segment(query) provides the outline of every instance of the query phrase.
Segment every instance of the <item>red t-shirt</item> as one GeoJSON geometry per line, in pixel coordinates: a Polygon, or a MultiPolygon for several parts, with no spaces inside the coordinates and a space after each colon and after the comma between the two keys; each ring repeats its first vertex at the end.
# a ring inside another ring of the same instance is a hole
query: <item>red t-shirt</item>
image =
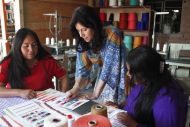
{"type": "MultiPolygon", "coordinates": [[[[61,68],[61,67],[54,58],[48,56],[41,60],[38,60],[35,65],[31,68],[30,67],[31,75],[27,76],[23,78],[24,89],[31,89],[39,91],[44,90],[50,88],[54,88],[54,86],[52,80],[53,76],[57,77],[55,78],[60,78],[64,76],[66,73],[66,72],[65,68],[61,68]]],[[[8,71],[9,64],[11,60],[11,58],[7,58],[9,59],[4,60],[2,64],[1,62],[0,69],[0,82],[7,84],[8,82],[8,71]]]]}

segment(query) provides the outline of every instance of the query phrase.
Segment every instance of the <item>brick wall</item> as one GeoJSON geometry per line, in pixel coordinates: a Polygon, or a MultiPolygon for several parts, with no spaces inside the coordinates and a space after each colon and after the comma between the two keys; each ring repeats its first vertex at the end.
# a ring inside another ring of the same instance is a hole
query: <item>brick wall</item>
{"type": "MultiPolygon", "coordinates": [[[[26,27],[30,28],[35,31],[38,35],[40,39],[41,42],[44,43],[46,37],[52,37],[52,35],[49,30],[49,22],[50,16],[45,16],[42,14],[53,13],[57,10],[59,15],[71,17],[72,14],[75,8],[81,5],[88,4],[88,0],[23,0],[23,4],[24,20],[24,27],[26,27]]],[[[59,40],[61,39],[65,40],[67,38],[71,38],[71,35],[68,27],[69,25],[70,19],[64,19],[62,23],[63,28],[61,34],[58,36],[59,40]]],[[[52,18],[52,22],[54,19],[55,18],[52,18]]]]}
{"type": "Polygon", "coordinates": [[[189,16],[190,8],[190,0],[183,0],[182,6],[181,19],[180,32],[175,34],[165,35],[161,34],[157,34],[155,38],[155,43],[156,41],[157,43],[158,39],[161,44],[162,45],[164,45],[162,44],[166,42],[181,43],[179,42],[184,43],[190,43],[190,14],[189,16]]]}

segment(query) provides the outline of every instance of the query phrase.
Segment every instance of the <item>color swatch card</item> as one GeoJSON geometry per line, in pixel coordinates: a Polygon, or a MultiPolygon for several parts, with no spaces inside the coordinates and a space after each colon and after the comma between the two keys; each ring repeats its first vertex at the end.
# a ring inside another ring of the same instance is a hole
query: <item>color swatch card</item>
{"type": "Polygon", "coordinates": [[[53,101],[62,96],[65,96],[65,93],[52,89],[46,89],[48,90],[41,91],[37,93],[37,98],[32,100],[39,102],[44,102],[53,101]]]}
{"type": "Polygon", "coordinates": [[[66,100],[65,96],[61,96],[63,97],[60,97],[54,100],[55,101],[50,101],[46,103],[49,105],[59,107],[63,107],[70,110],[73,110],[84,104],[88,102],[90,100],[79,99],[81,100],[77,99],[74,99],[67,102],[64,100],[66,100]]]}
{"type": "Polygon", "coordinates": [[[30,127],[42,127],[43,125],[44,119],[48,116],[52,114],[52,113],[47,110],[46,110],[36,103],[32,101],[27,101],[29,102],[25,102],[8,108],[3,111],[7,114],[5,115],[7,115],[11,118],[18,122],[20,125],[30,127]]]}
{"type": "Polygon", "coordinates": [[[125,112],[127,111],[123,110],[109,106],[107,106],[108,117],[112,125],[112,127],[127,127],[121,123],[117,118],[117,114],[121,112],[125,112]]]}
{"type": "Polygon", "coordinates": [[[23,127],[23,126],[19,124],[21,123],[19,123],[15,120],[11,118],[7,115],[3,115],[0,119],[0,127],[23,127]]]}

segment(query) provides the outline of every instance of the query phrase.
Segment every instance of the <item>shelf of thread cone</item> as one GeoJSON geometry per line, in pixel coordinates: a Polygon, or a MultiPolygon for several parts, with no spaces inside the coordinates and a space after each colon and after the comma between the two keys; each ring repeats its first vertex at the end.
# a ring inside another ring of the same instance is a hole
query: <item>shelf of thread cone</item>
{"type": "Polygon", "coordinates": [[[114,7],[97,7],[100,9],[100,13],[102,11],[106,12],[110,12],[111,11],[112,12],[113,10],[113,13],[122,12],[127,12],[125,13],[130,12],[140,12],[138,11],[143,12],[150,12],[151,11],[151,7],[149,6],[118,6],[114,7]]]}
{"type": "Polygon", "coordinates": [[[142,36],[149,36],[151,28],[151,23],[150,25],[151,19],[151,7],[149,6],[128,6],[124,6],[122,7],[115,7],[117,8],[111,7],[106,7],[100,8],[100,18],[103,23],[109,21],[113,21],[113,24],[119,28],[124,31],[124,34],[142,36]]]}
{"type": "Polygon", "coordinates": [[[47,44],[45,45],[50,48],[56,48],[54,49],[59,48],[67,49],[71,48],[75,48],[75,45],[69,46],[65,46],[55,45],[57,44],[53,45],[49,45],[51,44],[47,45],[47,44]]]}
{"type": "Polygon", "coordinates": [[[128,35],[137,36],[148,36],[149,35],[149,31],[145,31],[131,30],[122,30],[124,33],[124,35],[128,35]]]}
{"type": "Polygon", "coordinates": [[[110,6],[96,7],[97,8],[102,8],[100,9],[105,8],[105,9],[108,8],[106,9],[113,8],[117,8],[115,9],[120,8],[137,8],[141,9],[144,8],[142,9],[146,8],[150,8],[152,6],[145,5],[147,6],[127,6],[123,5],[125,6],[110,6]]]}

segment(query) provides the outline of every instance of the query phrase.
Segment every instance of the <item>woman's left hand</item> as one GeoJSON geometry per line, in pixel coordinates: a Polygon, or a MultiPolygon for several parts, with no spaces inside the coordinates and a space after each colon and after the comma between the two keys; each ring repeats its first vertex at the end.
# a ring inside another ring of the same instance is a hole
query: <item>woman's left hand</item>
{"type": "Polygon", "coordinates": [[[128,127],[136,127],[138,123],[127,113],[125,112],[121,112],[117,114],[117,117],[119,121],[128,127]]]}
{"type": "Polygon", "coordinates": [[[109,101],[105,102],[106,107],[107,106],[111,106],[117,108],[119,108],[119,105],[113,102],[109,101]]]}
{"type": "Polygon", "coordinates": [[[100,93],[100,91],[94,91],[91,95],[91,97],[90,95],[88,99],[93,100],[97,99],[99,97],[100,93]]]}
{"type": "Polygon", "coordinates": [[[21,96],[23,98],[32,99],[37,97],[37,92],[33,90],[29,89],[27,89],[19,91],[19,96],[21,96]]]}
{"type": "Polygon", "coordinates": [[[92,95],[87,98],[90,100],[95,100],[99,97],[98,96],[94,94],[90,94],[92,95]]]}
{"type": "Polygon", "coordinates": [[[94,94],[90,93],[83,93],[85,94],[81,94],[77,96],[77,98],[82,99],[87,99],[92,100],[97,99],[96,95],[95,97],[94,94]]]}

